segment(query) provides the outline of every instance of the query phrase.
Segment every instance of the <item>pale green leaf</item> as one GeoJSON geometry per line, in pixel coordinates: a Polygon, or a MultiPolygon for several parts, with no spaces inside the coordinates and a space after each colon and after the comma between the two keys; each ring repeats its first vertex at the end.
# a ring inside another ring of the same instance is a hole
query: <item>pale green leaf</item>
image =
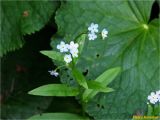
{"type": "Polygon", "coordinates": [[[114,67],[116,68],[112,68],[108,70],[107,70],[99,76],[98,75],[98,79],[97,77],[95,81],[100,82],[102,85],[103,83],[105,87],[107,85],[114,80],[117,75],[121,72],[121,68],[119,67],[114,67]]]}
{"type": "Polygon", "coordinates": [[[103,84],[99,82],[95,81],[91,80],[93,81],[87,81],[88,89],[97,90],[95,91],[102,92],[108,92],[111,91],[109,92],[114,91],[112,88],[109,88],[107,87],[103,84]]]}
{"type": "Polygon", "coordinates": [[[89,118],[80,116],[80,115],[75,114],[71,113],[43,113],[45,114],[37,115],[33,116],[26,120],[89,120],[89,118]]]}
{"type": "Polygon", "coordinates": [[[33,95],[44,96],[63,96],[61,97],[66,96],[75,96],[79,94],[79,90],[76,88],[69,87],[63,84],[50,84],[42,86],[41,86],[30,91],[29,90],[29,94],[33,95]]]}
{"type": "Polygon", "coordinates": [[[115,91],[111,88],[107,87],[106,88],[102,88],[97,90],[89,89],[85,90],[85,93],[84,91],[82,98],[83,96],[83,101],[86,102],[87,102],[95,96],[98,92],[102,92],[107,93],[115,91]]]}
{"type": "Polygon", "coordinates": [[[73,75],[78,83],[80,85],[87,89],[88,87],[85,77],[83,75],[78,69],[74,68],[72,70],[73,75]]]}
{"type": "MultiPolygon", "coordinates": [[[[114,67],[116,68],[112,68],[108,70],[107,70],[98,77],[95,81],[100,83],[104,85],[105,86],[107,86],[110,82],[114,80],[116,76],[120,73],[121,69],[120,67],[114,67]]],[[[96,90],[92,89],[94,90],[88,89],[84,91],[83,96],[83,100],[87,102],[89,102],[87,101],[91,99],[99,92],[105,91],[105,89],[97,90],[96,90]]],[[[106,88],[106,92],[112,92],[113,90],[114,89],[108,88],[106,88]]]]}
{"type": "Polygon", "coordinates": [[[85,42],[87,35],[88,34],[82,34],[79,36],[78,37],[76,40],[76,41],[79,45],[79,53],[81,53],[84,47],[85,42]]]}
{"type": "Polygon", "coordinates": [[[105,92],[103,93],[113,92],[115,90],[113,88],[105,87],[107,88],[103,88],[96,91],[101,92],[105,92]]]}
{"type": "Polygon", "coordinates": [[[52,50],[48,51],[44,50],[45,51],[41,51],[39,52],[46,56],[54,60],[55,60],[59,61],[64,62],[64,55],[59,52],[54,51],[52,50]]]}
{"type": "Polygon", "coordinates": [[[89,89],[93,89],[97,90],[103,88],[105,88],[105,85],[99,82],[92,80],[91,81],[87,81],[88,87],[89,89]]]}

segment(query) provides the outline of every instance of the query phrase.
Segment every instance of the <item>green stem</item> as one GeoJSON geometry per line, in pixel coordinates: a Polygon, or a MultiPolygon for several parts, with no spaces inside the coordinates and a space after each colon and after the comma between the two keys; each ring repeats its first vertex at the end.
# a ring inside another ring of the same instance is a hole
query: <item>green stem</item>
{"type": "Polygon", "coordinates": [[[83,32],[81,33],[77,36],[75,38],[76,41],[82,34],[87,34],[87,32],[83,32]]]}
{"type": "Polygon", "coordinates": [[[75,66],[75,64],[74,59],[71,53],[72,63],[72,70],[75,66]]]}
{"type": "MultiPolygon", "coordinates": [[[[83,101],[81,97],[82,112],[82,114],[85,118],[86,115],[85,114],[86,102],[83,101]]],[[[75,67],[75,64],[73,56],[71,54],[72,59],[72,63],[71,70],[75,67]]],[[[89,33],[86,31],[82,33],[80,33],[77,37],[76,35],[75,40],[77,40],[81,35],[89,33]]],[[[81,88],[79,85],[79,90],[81,88]]]]}
{"type": "Polygon", "coordinates": [[[59,66],[54,70],[56,71],[61,68],[64,67],[66,67],[66,65],[61,65],[63,66],[59,66]]]}
{"type": "Polygon", "coordinates": [[[82,101],[81,104],[82,102],[82,114],[85,118],[85,111],[86,103],[82,101]]]}
{"type": "Polygon", "coordinates": [[[154,117],[155,113],[155,106],[153,104],[153,110],[152,114],[154,117]]]}

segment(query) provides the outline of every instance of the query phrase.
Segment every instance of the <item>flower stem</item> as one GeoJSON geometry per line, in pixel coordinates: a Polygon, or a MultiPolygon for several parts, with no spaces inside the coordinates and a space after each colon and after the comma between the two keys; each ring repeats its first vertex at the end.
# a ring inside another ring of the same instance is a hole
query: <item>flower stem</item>
{"type": "Polygon", "coordinates": [[[87,32],[83,32],[81,33],[77,36],[75,38],[76,41],[82,34],[87,34],[87,32]]]}
{"type": "Polygon", "coordinates": [[[82,101],[81,103],[82,105],[82,114],[85,118],[85,111],[86,103],[82,101]]]}
{"type": "Polygon", "coordinates": [[[54,70],[56,71],[61,68],[64,67],[66,67],[66,65],[61,65],[63,66],[59,66],[54,70]]]}

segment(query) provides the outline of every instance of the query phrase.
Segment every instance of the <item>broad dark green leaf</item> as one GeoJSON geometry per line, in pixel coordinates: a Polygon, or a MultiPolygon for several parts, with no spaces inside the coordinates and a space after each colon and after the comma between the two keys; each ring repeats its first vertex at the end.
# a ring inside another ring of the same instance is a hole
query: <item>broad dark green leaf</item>
{"type": "MultiPolygon", "coordinates": [[[[79,60],[78,59],[77,68],[84,72],[87,71],[86,78],[92,80],[96,78],[107,69],[112,68],[115,66],[121,66],[123,71],[121,75],[110,84],[111,88],[115,89],[115,92],[104,94],[97,95],[92,101],[88,103],[88,107],[86,111],[92,116],[96,119],[127,119],[132,118],[133,115],[139,113],[145,113],[147,107],[146,103],[148,94],[152,91],[155,91],[159,89],[159,80],[160,66],[159,61],[160,51],[159,47],[160,43],[159,34],[159,19],[150,20],[151,7],[152,7],[154,0],[143,1],[137,0],[132,1],[130,0],[114,0],[100,1],[97,0],[93,1],[69,1],[62,4],[60,9],[56,12],[56,22],[58,25],[58,31],[59,35],[64,36],[67,41],[74,40],[78,35],[87,31],[88,26],[93,22],[98,24],[100,33],[103,28],[107,28],[109,32],[107,38],[103,41],[100,36],[94,41],[89,41],[85,45],[83,51],[79,60]],[[105,106],[102,108],[97,108],[97,104],[105,106]]],[[[67,80],[64,76],[63,80],[67,80]]]]}
{"type": "Polygon", "coordinates": [[[33,95],[46,96],[75,96],[79,94],[79,90],[75,88],[69,87],[63,84],[49,84],[47,85],[41,86],[30,91],[29,90],[29,94],[33,95]]]}
{"type": "Polygon", "coordinates": [[[73,75],[78,83],[80,85],[87,89],[88,87],[87,82],[84,76],[83,75],[78,69],[74,68],[72,70],[73,75]]]}
{"type": "Polygon", "coordinates": [[[64,55],[59,52],[54,51],[52,50],[48,51],[44,50],[45,51],[40,51],[40,54],[41,52],[44,56],[45,55],[50,58],[54,60],[55,60],[59,61],[64,62],[64,55]]]}
{"type": "Polygon", "coordinates": [[[49,20],[51,16],[54,12],[58,4],[56,3],[58,2],[52,2],[47,0],[45,1],[3,1],[5,0],[1,1],[0,13],[1,15],[1,23],[0,21],[1,27],[0,31],[1,35],[0,40],[1,41],[0,48],[0,56],[1,56],[7,52],[10,51],[14,50],[21,47],[24,44],[23,37],[22,35],[34,33],[36,31],[40,30],[49,20]]]}
{"type": "Polygon", "coordinates": [[[30,117],[32,118],[26,119],[29,120],[89,120],[89,118],[80,116],[76,114],[68,113],[45,113],[41,115],[37,115],[30,117]]]}

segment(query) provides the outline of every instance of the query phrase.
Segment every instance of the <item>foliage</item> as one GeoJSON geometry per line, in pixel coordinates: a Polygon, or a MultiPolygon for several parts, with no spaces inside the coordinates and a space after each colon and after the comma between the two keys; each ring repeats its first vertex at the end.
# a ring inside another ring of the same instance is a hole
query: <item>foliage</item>
{"type": "Polygon", "coordinates": [[[49,85],[45,85],[37,88],[29,92],[29,94],[34,95],[49,96],[74,96],[78,95],[79,92],[78,89],[66,86],[67,85],[57,84],[47,84],[49,85]]]}
{"type": "Polygon", "coordinates": [[[56,3],[58,2],[42,1],[1,1],[1,5],[0,9],[1,13],[1,26],[2,26],[0,30],[1,35],[0,42],[1,40],[0,49],[0,56],[1,56],[6,53],[6,52],[15,50],[16,49],[22,47],[23,43],[24,45],[23,35],[34,33],[36,31],[40,30],[49,20],[49,19],[55,10],[58,4],[56,3]]]}
{"type": "MultiPolygon", "coordinates": [[[[110,88],[106,88],[106,87],[110,82],[114,80],[114,79],[120,72],[121,69],[119,67],[110,69],[101,74],[100,76],[93,81],[88,82],[90,87],[88,89],[87,81],[84,76],[75,66],[75,62],[74,62],[76,58],[73,58],[73,55],[71,63],[64,63],[64,65],[60,66],[59,66],[54,70],[55,72],[62,67],[65,67],[69,69],[73,74],[73,76],[79,85],[74,88],[75,87],[70,87],[64,84],[50,84],[42,86],[30,91],[29,94],[33,95],[46,96],[78,96],[79,92],[80,94],[82,89],[84,91],[80,96],[80,99],[83,109],[86,107],[85,105],[88,101],[89,100],[93,98],[97,93],[102,92],[111,92],[114,90],[110,88]],[[97,84],[98,82],[99,87],[97,90],[97,86],[94,84],[97,84]]],[[[59,61],[61,63],[63,59],[62,55],[63,55],[62,53],[54,51],[41,51],[41,53],[47,56],[52,59],[59,61]]],[[[58,115],[54,116],[55,114],[52,116],[55,117],[57,119],[61,119],[61,116],[58,115]]],[[[44,115],[44,117],[48,117],[45,119],[50,119],[50,115],[44,115]]],[[[41,116],[37,117],[38,116],[32,118],[40,119],[41,116]]],[[[62,49],[66,47],[64,46],[63,46],[62,49]]],[[[69,115],[66,113],[65,113],[65,114],[69,115]]],[[[55,76],[57,76],[56,74],[55,76]]],[[[60,114],[62,114],[61,112],[60,114]]]]}
{"type": "MultiPolygon", "coordinates": [[[[85,112],[97,120],[106,119],[131,119],[133,116],[138,114],[143,115],[147,112],[147,115],[159,115],[159,106],[146,105],[148,92],[159,90],[159,80],[160,66],[159,61],[160,51],[159,47],[160,43],[159,36],[159,28],[160,18],[150,19],[151,14],[151,10],[154,0],[144,1],[118,0],[113,0],[101,1],[95,0],[93,1],[61,1],[60,7],[56,12],[55,18],[58,28],[58,32],[53,37],[51,43],[53,50],[44,50],[39,52],[52,59],[54,64],[58,66],[54,71],[59,73],[62,84],[49,84],[41,86],[30,91],[29,94],[43,96],[76,96],[76,98],[82,106],[83,112],[83,116],[85,116],[85,112]],[[75,59],[70,51],[65,54],[57,51],[57,45],[62,41],[66,43],[73,41],[79,44],[78,55],[75,59]],[[87,29],[91,23],[95,23],[99,25],[98,29],[99,31],[97,40],[90,41],[87,29]],[[108,35],[104,40],[100,33],[104,28],[107,29],[108,35]],[[68,53],[72,60],[67,63],[64,58],[68,53]]],[[[5,1],[1,2],[1,8],[2,20],[1,25],[3,22],[2,28],[0,32],[2,33],[0,51],[0,57],[7,52],[13,50],[22,46],[24,41],[22,35],[30,34],[41,29],[46,24],[57,7],[57,2],[53,2],[46,0],[48,1],[17,1],[13,2],[5,1]],[[12,20],[8,19],[12,16],[12,20]]],[[[52,119],[50,118],[61,119],[85,119],[81,116],[70,113],[43,113],[45,114],[32,116],[30,119],[52,119]]]]}
{"type": "MultiPolygon", "coordinates": [[[[83,109],[84,109],[86,103],[96,95],[97,93],[102,92],[112,92],[113,90],[113,89],[106,87],[111,81],[113,81],[116,76],[120,73],[121,69],[118,67],[107,70],[98,77],[94,80],[96,81],[87,81],[84,76],[75,66],[77,62],[78,59],[76,58],[72,55],[71,50],[78,50],[79,52],[78,44],[72,41],[70,44],[66,44],[63,42],[57,45],[57,49],[60,49],[60,52],[54,51],[50,51],[44,50],[46,51],[39,51],[43,54],[47,56],[53,60],[55,60],[58,62],[62,63],[62,61],[65,61],[66,63],[63,62],[63,65],[58,66],[55,70],[50,73],[52,75],[56,77],[60,74],[58,72],[57,74],[57,69],[59,69],[63,67],[65,67],[70,70],[73,76],[77,82],[78,84],[79,85],[75,87],[71,87],[64,84],[50,84],[42,86],[39,87],[33,90],[29,91],[29,94],[33,95],[46,96],[77,96],[80,94],[79,99],[81,102],[83,109]],[[65,60],[66,53],[64,52],[70,52],[69,54],[71,55],[71,60],[70,62],[66,61],[65,60]],[[80,91],[84,90],[83,91],[83,92],[80,91]],[[89,84],[89,89],[88,87],[89,84]]],[[[81,50],[83,50],[80,46],[80,51],[79,55],[81,54],[81,50]]],[[[47,115],[45,116],[44,114],[44,117],[51,117],[47,115]]],[[[68,115],[70,113],[64,113],[68,115]]],[[[36,116],[36,119],[40,118],[38,117],[36,116]]],[[[72,117],[73,116],[68,116],[71,117],[70,119],[72,119],[72,117]]],[[[59,119],[59,115],[58,118],[56,119],[59,119]]],[[[75,53],[78,54],[77,52],[75,53]]],[[[76,56],[79,57],[78,55],[76,56]]],[[[48,119],[50,118],[45,118],[48,119]]]]}
{"type": "Polygon", "coordinates": [[[36,115],[28,119],[29,120],[90,120],[86,118],[75,114],[67,113],[45,113],[41,115],[36,115]]]}
{"type": "MultiPolygon", "coordinates": [[[[100,83],[104,86],[103,87],[107,86],[110,82],[114,80],[117,75],[118,75],[121,70],[121,68],[117,67],[118,68],[113,68],[106,71],[99,76],[99,77],[95,79],[95,81],[100,83]]],[[[98,92],[98,90],[92,89],[89,89],[85,90],[85,91],[83,95],[84,102],[85,101],[87,101],[95,96],[98,92]]],[[[106,92],[110,92],[114,90],[110,88],[107,88],[105,91],[104,89],[100,88],[100,91],[102,89],[102,91],[106,92]]]]}
{"type": "MultiPolygon", "coordinates": [[[[146,106],[146,101],[147,95],[150,91],[159,89],[158,82],[158,77],[160,69],[159,58],[159,46],[160,42],[158,38],[158,33],[159,19],[154,19],[151,21],[149,21],[153,0],[149,1],[117,1],[110,0],[106,1],[91,1],[67,1],[67,3],[63,3],[56,13],[56,22],[58,26],[58,34],[65,37],[63,38],[67,41],[75,40],[76,36],[83,33],[87,31],[87,28],[91,22],[97,23],[101,26],[100,30],[105,27],[107,27],[109,34],[107,40],[103,40],[99,39],[94,41],[88,42],[84,45],[84,49],[82,55],[77,64],[77,67],[83,72],[87,72],[86,79],[93,79],[98,76],[106,69],[119,65],[122,67],[122,73],[110,86],[115,89],[115,92],[108,94],[100,94],[88,104],[87,112],[96,119],[116,119],[131,118],[132,115],[138,113],[145,112],[146,106]],[[97,104],[102,106],[104,107],[97,107],[97,104]]],[[[61,80],[63,81],[67,80],[67,76],[63,74],[61,80]]],[[[55,45],[56,42],[53,40],[51,45],[55,45]]]]}

